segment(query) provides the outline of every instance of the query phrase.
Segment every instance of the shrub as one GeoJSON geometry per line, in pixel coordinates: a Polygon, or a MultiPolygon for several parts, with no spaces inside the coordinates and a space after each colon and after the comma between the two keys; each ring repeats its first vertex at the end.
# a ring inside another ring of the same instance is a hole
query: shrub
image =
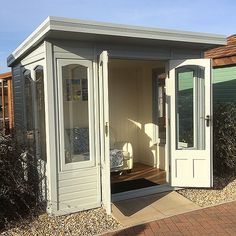
{"type": "Polygon", "coordinates": [[[4,227],[7,222],[21,218],[29,214],[36,207],[38,203],[37,198],[37,191],[35,191],[35,187],[37,184],[36,177],[33,181],[29,181],[29,176],[30,170],[34,165],[33,158],[28,158],[27,151],[23,149],[16,145],[15,139],[10,135],[5,136],[0,132],[0,229],[4,227]]]}
{"type": "Polygon", "coordinates": [[[218,176],[235,175],[236,171],[236,104],[230,103],[225,104],[219,104],[216,108],[214,112],[214,126],[213,131],[214,135],[214,161],[213,159],[214,167],[214,174],[218,176]]]}

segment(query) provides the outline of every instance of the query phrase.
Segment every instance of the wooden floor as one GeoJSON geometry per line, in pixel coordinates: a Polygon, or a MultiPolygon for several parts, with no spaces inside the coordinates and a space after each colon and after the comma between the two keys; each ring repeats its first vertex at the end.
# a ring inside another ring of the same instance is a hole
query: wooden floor
{"type": "Polygon", "coordinates": [[[144,178],[158,184],[162,184],[166,183],[166,172],[157,168],[152,167],[141,163],[134,163],[134,166],[130,173],[126,172],[126,171],[121,174],[117,172],[115,173],[111,173],[111,183],[119,182],[137,179],[144,178]]]}

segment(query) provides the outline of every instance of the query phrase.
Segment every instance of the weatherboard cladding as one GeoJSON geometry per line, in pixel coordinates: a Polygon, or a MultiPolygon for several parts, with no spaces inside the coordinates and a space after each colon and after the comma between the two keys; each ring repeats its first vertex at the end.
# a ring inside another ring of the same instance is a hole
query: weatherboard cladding
{"type": "Polygon", "coordinates": [[[205,52],[205,58],[213,58],[213,67],[214,65],[213,74],[213,96],[214,108],[218,104],[223,103],[236,102],[236,34],[228,37],[227,40],[227,45],[218,47],[205,52]]]}
{"type": "Polygon", "coordinates": [[[227,66],[229,67],[215,68],[214,67],[213,74],[213,98],[214,106],[219,104],[222,103],[229,103],[231,102],[236,103],[236,66],[227,66]]]}
{"type": "Polygon", "coordinates": [[[23,89],[24,91],[21,73],[21,68],[20,64],[16,65],[12,68],[12,72],[13,90],[13,97],[14,97],[13,101],[14,105],[14,124],[16,132],[17,140],[21,143],[23,142],[24,138],[23,139],[24,125],[24,108],[23,89]]]}

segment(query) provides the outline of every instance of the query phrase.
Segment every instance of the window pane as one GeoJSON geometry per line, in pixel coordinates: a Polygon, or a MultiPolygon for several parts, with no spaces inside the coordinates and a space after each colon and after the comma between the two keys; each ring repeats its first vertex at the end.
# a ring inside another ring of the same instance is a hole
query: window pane
{"type": "Polygon", "coordinates": [[[193,71],[189,71],[187,72],[178,72],[177,75],[177,92],[176,96],[177,102],[177,136],[178,134],[177,143],[177,149],[188,148],[194,147],[194,103],[193,105],[194,99],[194,75],[193,71]]]}
{"type": "Polygon", "coordinates": [[[62,68],[63,90],[63,100],[64,122],[64,132],[65,154],[65,162],[68,163],[75,162],[86,161],[90,159],[89,148],[89,125],[88,102],[88,68],[80,65],[73,64],[64,66],[62,68]]]}
{"type": "Polygon", "coordinates": [[[37,113],[38,123],[38,127],[39,151],[38,149],[39,153],[41,159],[46,161],[46,143],[45,116],[45,112],[44,93],[44,77],[43,68],[39,68],[41,69],[37,69],[35,73],[36,75],[36,99],[37,113]]]}
{"type": "Polygon", "coordinates": [[[33,100],[32,82],[31,75],[29,71],[26,71],[24,75],[25,87],[24,85],[25,103],[25,112],[26,118],[25,116],[26,122],[26,139],[28,150],[31,155],[35,156],[35,136],[34,119],[33,100]]]}

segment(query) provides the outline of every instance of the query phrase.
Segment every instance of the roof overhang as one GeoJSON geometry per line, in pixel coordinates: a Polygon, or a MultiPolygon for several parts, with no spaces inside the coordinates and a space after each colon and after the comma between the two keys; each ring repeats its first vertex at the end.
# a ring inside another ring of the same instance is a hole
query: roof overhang
{"type": "Polygon", "coordinates": [[[68,39],[76,39],[90,41],[106,41],[113,42],[122,41],[154,45],[161,45],[165,44],[174,45],[183,45],[195,47],[205,50],[221,45],[226,45],[226,36],[222,35],[183,31],[142,27],[98,22],[64,18],[58,17],[52,17],[50,16],[24,41],[20,45],[7,59],[8,66],[11,66],[14,62],[25,54],[34,47],[47,38],[68,39]]]}
{"type": "Polygon", "coordinates": [[[11,72],[8,72],[0,74],[0,80],[5,79],[11,79],[12,75],[12,73],[11,72]]]}

